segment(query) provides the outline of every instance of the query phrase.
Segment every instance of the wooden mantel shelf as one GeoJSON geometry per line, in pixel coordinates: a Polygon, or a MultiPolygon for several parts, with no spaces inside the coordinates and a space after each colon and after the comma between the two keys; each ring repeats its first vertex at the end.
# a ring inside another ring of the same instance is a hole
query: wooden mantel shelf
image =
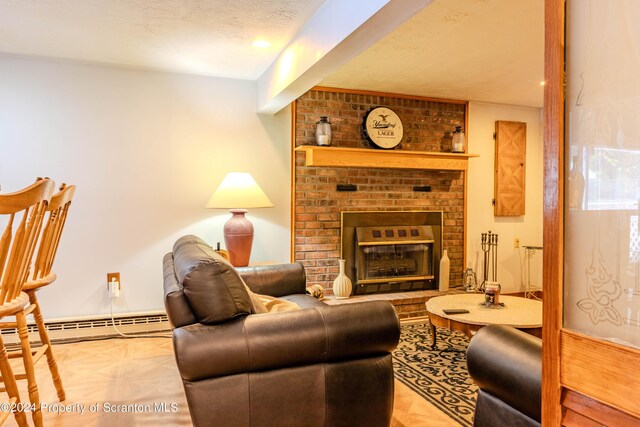
{"type": "Polygon", "coordinates": [[[467,171],[468,167],[468,159],[472,157],[478,157],[478,154],[412,151],[331,147],[304,145],[294,149],[296,151],[305,153],[305,166],[326,167],[352,167],[375,168],[410,169],[447,170],[467,171]]]}

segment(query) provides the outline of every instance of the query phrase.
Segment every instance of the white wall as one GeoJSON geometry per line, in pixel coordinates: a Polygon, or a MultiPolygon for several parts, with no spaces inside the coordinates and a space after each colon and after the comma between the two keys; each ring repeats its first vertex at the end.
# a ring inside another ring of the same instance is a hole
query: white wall
{"type": "Polygon", "coordinates": [[[109,313],[109,300],[105,285],[107,272],[122,272],[122,295],[114,307],[114,312],[142,312],[162,310],[162,256],[170,250],[175,239],[186,233],[197,234],[209,242],[223,241],[222,226],[230,214],[222,210],[208,210],[203,207],[227,171],[237,170],[250,171],[276,206],[271,209],[255,209],[248,214],[256,229],[252,261],[269,260],[287,262],[290,256],[290,112],[288,108],[273,116],[257,116],[255,82],[124,69],[11,57],[0,57],[0,183],[3,192],[13,191],[28,185],[38,176],[48,176],[59,182],[74,184],[78,186],[55,266],[59,280],[39,294],[46,318],[78,317],[109,313]]]}
{"type": "MultiPolygon", "coordinates": [[[[481,156],[469,160],[467,215],[467,266],[474,268],[480,285],[483,274],[483,253],[481,247],[481,234],[490,231],[498,234],[498,280],[502,286],[503,292],[517,292],[525,290],[525,251],[522,246],[542,246],[543,207],[542,203],[543,165],[542,122],[541,109],[471,102],[469,114],[468,151],[481,156]],[[493,136],[496,120],[527,122],[526,147],[526,199],[525,215],[520,217],[494,217],[493,212],[492,200],[494,197],[494,167],[495,143],[493,136]],[[521,247],[515,250],[513,241],[519,237],[521,247]]],[[[541,252],[538,252],[531,260],[532,283],[540,285],[542,274],[541,252]]]]}

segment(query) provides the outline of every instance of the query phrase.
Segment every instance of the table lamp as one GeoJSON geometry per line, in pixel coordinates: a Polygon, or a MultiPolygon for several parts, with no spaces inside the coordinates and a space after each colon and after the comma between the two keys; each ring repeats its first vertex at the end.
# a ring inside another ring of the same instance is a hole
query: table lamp
{"type": "Polygon", "coordinates": [[[254,234],[254,226],[245,216],[248,208],[262,208],[274,206],[250,174],[246,172],[229,172],[215,191],[206,205],[206,208],[228,208],[233,216],[224,224],[224,237],[226,248],[229,253],[231,265],[238,267],[248,266],[249,262],[254,234]]]}

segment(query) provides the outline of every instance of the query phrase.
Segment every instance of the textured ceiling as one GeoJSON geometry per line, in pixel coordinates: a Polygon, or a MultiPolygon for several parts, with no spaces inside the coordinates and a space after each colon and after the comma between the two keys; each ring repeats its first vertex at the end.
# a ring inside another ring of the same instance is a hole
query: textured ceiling
{"type": "Polygon", "coordinates": [[[425,96],[541,107],[543,100],[543,86],[539,85],[544,78],[544,21],[543,0],[436,0],[390,34],[321,82],[325,86],[409,94],[425,96]]]}
{"type": "MultiPolygon", "coordinates": [[[[324,0],[0,0],[0,53],[37,56],[253,80],[257,79],[321,5],[324,0]],[[261,50],[250,45],[258,36],[271,40],[271,48],[261,50]]],[[[319,83],[326,86],[541,107],[543,90],[539,83],[543,78],[543,0],[436,0],[390,34],[319,83]]]]}
{"type": "Polygon", "coordinates": [[[0,53],[40,56],[182,72],[245,79],[257,79],[286,44],[322,4],[321,0],[48,0],[0,0],[0,53]],[[256,49],[251,43],[260,36],[272,42],[269,49],[256,49]]]}

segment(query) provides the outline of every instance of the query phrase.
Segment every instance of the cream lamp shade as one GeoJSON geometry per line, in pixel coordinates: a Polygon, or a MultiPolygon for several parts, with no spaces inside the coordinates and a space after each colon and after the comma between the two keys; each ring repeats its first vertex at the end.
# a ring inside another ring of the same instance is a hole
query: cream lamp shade
{"type": "Polygon", "coordinates": [[[206,204],[205,208],[229,208],[233,216],[224,224],[224,238],[230,261],[232,265],[238,267],[247,266],[249,262],[254,233],[253,224],[244,216],[248,208],[265,208],[274,206],[250,174],[246,172],[229,172],[206,204]]]}
{"type": "Polygon", "coordinates": [[[244,172],[229,172],[215,191],[206,205],[206,208],[246,209],[253,208],[260,208],[273,207],[273,204],[251,175],[250,173],[244,172]]]}

